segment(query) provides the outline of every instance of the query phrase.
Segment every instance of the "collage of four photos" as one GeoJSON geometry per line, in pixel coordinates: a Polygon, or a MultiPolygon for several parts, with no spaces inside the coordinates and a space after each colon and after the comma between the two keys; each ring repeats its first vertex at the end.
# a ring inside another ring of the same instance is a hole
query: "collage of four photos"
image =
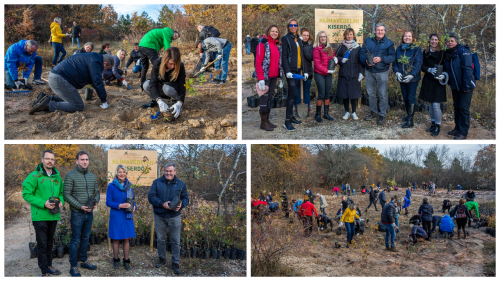
{"type": "Polygon", "coordinates": [[[4,133],[2,153],[4,157],[4,242],[3,269],[5,277],[159,277],[170,276],[197,277],[480,277],[496,276],[496,4],[454,4],[123,4],[4,4],[4,133]]]}

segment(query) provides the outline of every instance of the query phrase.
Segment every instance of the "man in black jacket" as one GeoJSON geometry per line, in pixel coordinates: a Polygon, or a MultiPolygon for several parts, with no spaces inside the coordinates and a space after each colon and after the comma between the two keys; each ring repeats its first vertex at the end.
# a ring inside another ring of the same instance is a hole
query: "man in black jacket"
{"type": "Polygon", "coordinates": [[[84,108],[84,103],[78,91],[78,90],[90,84],[95,90],[101,102],[101,108],[105,109],[109,107],[107,100],[107,96],[102,76],[102,72],[106,69],[111,68],[114,64],[114,59],[112,55],[102,55],[92,52],[71,56],[53,68],[49,74],[48,78],[50,87],[57,96],[50,96],[40,93],[29,112],[30,115],[41,111],[52,112],[59,110],[71,113],[77,111],[82,111],[84,108]]]}
{"type": "Polygon", "coordinates": [[[376,210],[377,211],[378,211],[376,207],[377,207],[377,204],[376,204],[378,196],[378,190],[374,190],[372,186],[371,189],[369,193],[369,198],[370,202],[369,206],[365,209],[365,212],[367,212],[367,209],[373,204],[376,210]]]}
{"type": "MultiPolygon", "coordinates": [[[[255,67],[256,59],[257,45],[259,44],[260,36],[257,32],[254,37],[251,39],[250,48],[250,52],[253,54],[254,58],[254,69],[255,67]]],[[[252,75],[252,78],[257,78],[255,69],[252,75]]]]}
{"type": "Polygon", "coordinates": [[[81,30],[80,26],[77,25],[76,21],[73,21],[73,27],[71,31],[72,31],[72,43],[71,48],[72,46],[73,48],[75,39],[76,39],[77,43],[78,49],[80,48],[79,39],[79,38],[81,35],[81,30]]]}
{"type": "Polygon", "coordinates": [[[128,60],[124,69],[126,75],[127,73],[127,69],[132,63],[133,62],[135,64],[133,68],[132,72],[135,73],[141,72],[142,68],[142,65],[140,60],[141,56],[139,52],[139,43],[135,42],[133,46],[133,50],[131,51],[130,56],[128,60]]]}
{"type": "Polygon", "coordinates": [[[381,218],[381,222],[384,224],[385,228],[386,235],[385,236],[385,244],[386,250],[393,251],[393,252],[397,252],[399,251],[395,249],[394,241],[396,236],[395,227],[395,220],[394,216],[396,213],[396,208],[399,202],[395,201],[391,201],[385,205],[382,211],[381,218]],[[389,239],[390,241],[390,248],[389,245],[389,239]]]}
{"type": "Polygon", "coordinates": [[[465,192],[464,198],[465,198],[467,202],[472,201],[474,201],[476,197],[475,193],[471,190],[473,189],[469,189],[469,190],[466,194],[465,192]]]}
{"type": "Polygon", "coordinates": [[[382,207],[382,209],[383,209],[386,203],[386,197],[385,190],[382,190],[382,192],[380,192],[379,196],[379,200],[382,207]]]}
{"type": "Polygon", "coordinates": [[[166,265],[166,233],[168,228],[170,238],[172,257],[172,268],[175,274],[181,274],[179,267],[180,252],[181,220],[181,210],[189,205],[189,200],[186,185],[176,177],[176,163],[167,163],[164,167],[164,175],[160,178],[156,179],[151,186],[148,196],[148,200],[153,206],[155,228],[158,242],[157,246],[159,261],[154,267],[159,268],[166,265]]]}

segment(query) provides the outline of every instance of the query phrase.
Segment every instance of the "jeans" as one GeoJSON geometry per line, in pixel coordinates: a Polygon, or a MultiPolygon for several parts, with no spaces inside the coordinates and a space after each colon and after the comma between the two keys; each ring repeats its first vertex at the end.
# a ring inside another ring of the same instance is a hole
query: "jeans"
{"type": "Polygon", "coordinates": [[[154,214],[154,221],[157,238],[157,247],[159,259],[160,258],[166,259],[166,244],[167,228],[168,228],[170,239],[172,256],[171,261],[172,263],[179,264],[180,254],[180,247],[181,225],[181,215],[171,218],[164,218],[154,214]]]}
{"type": "Polygon", "coordinates": [[[73,48],[74,44],[75,39],[76,39],[78,48],[80,48],[79,39],[79,37],[72,37],[72,45],[71,45],[73,48]]]}
{"type": "Polygon", "coordinates": [[[324,207],[322,208],[320,208],[321,213],[326,216],[327,215],[324,207]]]}
{"type": "Polygon", "coordinates": [[[133,73],[137,73],[142,71],[142,65],[140,64],[135,66],[134,66],[132,70],[133,73]]]}
{"type": "Polygon", "coordinates": [[[347,231],[347,242],[350,242],[353,238],[355,234],[355,226],[354,222],[352,223],[350,223],[346,222],[345,224],[347,231]]]}
{"type": "Polygon", "coordinates": [[[142,68],[140,81],[142,85],[146,80],[146,76],[149,69],[150,60],[152,65],[158,58],[158,52],[155,50],[151,48],[143,47],[139,46],[139,52],[141,56],[141,60],[142,68]]]}
{"type": "Polygon", "coordinates": [[[416,104],[416,93],[419,82],[417,81],[418,82],[404,83],[400,83],[401,90],[403,99],[405,103],[410,104],[416,104]]]}
{"type": "Polygon", "coordinates": [[[250,55],[251,45],[250,44],[246,44],[245,47],[245,48],[247,55],[250,55]]]}
{"type": "Polygon", "coordinates": [[[386,235],[385,236],[385,244],[386,248],[389,248],[389,235],[390,237],[390,247],[394,247],[394,243],[396,234],[394,229],[393,224],[384,224],[385,228],[386,235]]]}
{"type": "Polygon", "coordinates": [[[335,191],[337,198],[338,196],[338,191],[335,191]]]}
{"type": "MultiPolygon", "coordinates": [[[[298,80],[294,79],[287,78],[288,90],[288,94],[286,104],[287,104],[286,109],[286,120],[291,120],[293,113],[293,107],[295,103],[295,100],[297,96],[297,87],[298,83],[300,83],[298,80]]],[[[294,73],[296,74],[300,74],[300,70],[296,72],[294,73]]]]}
{"type": "Polygon", "coordinates": [[[397,232],[401,231],[399,229],[399,214],[394,214],[395,223],[398,228],[397,232]]]}
{"type": "Polygon", "coordinates": [[[92,228],[93,216],[93,212],[73,212],[72,210],[70,221],[72,233],[71,234],[71,239],[69,247],[69,258],[71,267],[77,267],[78,263],[77,258],[77,249],[79,243],[80,258],[80,262],[87,262],[87,251],[90,233],[92,228]]]}
{"type": "Polygon", "coordinates": [[[52,42],[52,45],[54,49],[54,55],[52,63],[52,65],[56,65],[56,64],[61,62],[65,56],[66,55],[66,51],[64,48],[62,43],[58,43],[52,42]]]}
{"type": "Polygon", "coordinates": [[[33,221],[33,225],[35,230],[37,246],[37,254],[38,264],[43,274],[49,273],[48,267],[52,265],[52,253],[54,238],[55,230],[56,232],[57,221],[33,221]]]}
{"type": "Polygon", "coordinates": [[[329,74],[325,75],[315,72],[314,74],[314,78],[316,82],[318,95],[317,96],[317,101],[320,101],[330,99],[330,95],[332,84],[333,75],[329,74]]]}
{"type": "Polygon", "coordinates": [[[370,201],[370,203],[368,207],[365,209],[367,209],[373,204],[376,210],[377,211],[378,211],[376,207],[376,201],[370,201]]]}
{"type": "Polygon", "coordinates": [[[84,103],[77,89],[61,76],[55,73],[50,72],[48,79],[50,88],[52,89],[57,96],[51,96],[51,100],[49,104],[49,111],[52,112],[59,110],[71,113],[77,111],[82,111],[84,108],[84,103]]]}
{"type": "Polygon", "coordinates": [[[455,126],[454,130],[457,130],[459,135],[467,136],[469,130],[470,124],[470,106],[473,93],[473,88],[467,92],[452,90],[453,102],[454,112],[455,126]]]}
{"type": "Polygon", "coordinates": [[[349,197],[350,195],[350,190],[347,190],[347,193],[349,197]]]}
{"type": "Polygon", "coordinates": [[[376,113],[380,112],[380,116],[385,117],[387,113],[388,107],[388,95],[387,91],[388,87],[388,77],[389,71],[377,73],[372,73],[366,70],[366,88],[369,98],[369,104],[371,112],[376,113]],[[378,89],[379,102],[377,106],[377,90],[378,89]]]}
{"type": "MultiPolygon", "coordinates": [[[[310,91],[310,87],[312,82],[312,78],[303,82],[303,91],[304,89],[303,100],[304,104],[307,104],[308,106],[309,107],[311,99],[310,91]]],[[[297,97],[294,104],[295,104],[295,106],[299,105],[301,101],[300,96],[301,96],[300,81],[297,86],[297,97]]]]}
{"type": "Polygon", "coordinates": [[[385,201],[380,201],[381,207],[382,205],[382,211],[386,203],[385,201]]]}
{"type": "Polygon", "coordinates": [[[214,63],[214,70],[217,70],[222,69],[222,72],[218,75],[217,75],[216,79],[225,81],[227,79],[228,69],[228,64],[230,55],[231,47],[231,43],[228,42],[226,46],[223,48],[222,53],[222,59],[219,60],[214,63]]]}
{"type": "Polygon", "coordinates": [[[171,98],[175,100],[177,100],[178,96],[178,94],[174,87],[164,84],[158,86],[161,86],[161,90],[158,91],[159,95],[159,96],[152,93],[151,88],[150,81],[152,80],[148,80],[143,84],[143,88],[146,93],[152,100],[156,100],[158,98],[171,98]]]}
{"type": "Polygon", "coordinates": [[[273,91],[275,89],[277,81],[277,78],[270,78],[269,80],[265,80],[265,85],[269,86],[269,90],[265,94],[260,97],[260,112],[266,112],[270,111],[271,107],[270,103],[273,91]]]}

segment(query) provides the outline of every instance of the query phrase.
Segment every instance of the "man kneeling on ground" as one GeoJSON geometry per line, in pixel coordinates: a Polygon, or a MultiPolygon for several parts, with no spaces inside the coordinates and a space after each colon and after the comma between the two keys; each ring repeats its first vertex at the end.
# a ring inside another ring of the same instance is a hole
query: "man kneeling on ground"
{"type": "Polygon", "coordinates": [[[323,214],[322,214],[317,217],[317,222],[319,230],[322,231],[326,229],[328,225],[329,223],[330,225],[330,230],[333,231],[333,221],[325,215],[323,214]]]}

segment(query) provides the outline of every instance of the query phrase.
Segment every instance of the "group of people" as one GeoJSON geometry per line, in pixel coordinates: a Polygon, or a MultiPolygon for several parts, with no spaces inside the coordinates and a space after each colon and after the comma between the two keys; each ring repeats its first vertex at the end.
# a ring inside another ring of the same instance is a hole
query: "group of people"
{"type": "Polygon", "coordinates": [[[388,109],[388,93],[389,75],[391,67],[399,82],[406,110],[402,128],[413,127],[418,83],[422,80],[419,98],[429,104],[431,125],[427,131],[433,136],[439,135],[442,118],[440,103],[446,102],[446,84],[452,89],[455,124],[454,129],[447,133],[458,139],[466,139],[470,124],[470,114],[469,110],[476,79],[473,71],[474,65],[469,47],[460,43],[459,35],[452,32],[447,35],[446,50],[440,46],[439,34],[430,34],[428,46],[424,51],[415,44],[416,38],[411,31],[404,31],[399,45],[396,49],[394,44],[386,35],[386,26],[382,23],[376,24],[375,35],[366,39],[362,47],[357,43],[355,31],[351,28],[346,29],[340,46],[335,50],[329,45],[328,33],[319,30],[315,38],[306,27],[299,29],[299,21],[294,18],[288,21],[286,34],[282,36],[277,25],[270,25],[263,36],[256,34],[255,38],[246,37],[244,42],[247,53],[252,52],[255,58],[255,75],[258,80],[258,89],[263,92],[260,99],[261,130],[272,131],[276,126],[269,121],[271,107],[270,102],[276,86],[283,87],[282,79],[287,79],[288,91],[284,128],[289,131],[294,131],[293,124],[302,124],[296,107],[300,102],[300,89],[303,88],[304,103],[308,105],[308,117],[310,105],[310,87],[313,78],[316,82],[317,93],[315,121],[334,120],[329,114],[330,94],[335,65],[339,66],[336,96],[343,99],[345,112],[343,119],[359,119],[356,113],[358,99],[362,96],[361,81],[366,78],[366,89],[369,101],[370,113],[365,118],[366,122],[377,118],[377,124],[383,125],[388,109]],[[423,79],[420,72],[424,73],[423,79]]]}
{"type": "MultiPolygon", "coordinates": [[[[45,150],[42,154],[41,163],[24,179],[22,196],[31,206],[31,215],[36,237],[38,265],[41,270],[42,276],[61,275],[60,271],[52,266],[52,251],[57,224],[61,217],[60,213],[67,201],[70,212],[71,238],[69,249],[70,275],[76,277],[81,275],[80,269],[96,270],[97,266],[88,262],[87,248],[93,221],[93,211],[98,205],[101,197],[96,176],[89,169],[90,160],[88,155],[85,151],[81,151],[76,154],[76,169],[66,174],[64,181],[55,165],[56,154],[50,150],[45,150]]],[[[169,163],[164,166],[164,175],[153,182],[148,194],[148,199],[153,208],[159,260],[155,267],[159,268],[166,265],[166,245],[167,227],[170,234],[170,240],[172,251],[171,266],[175,274],[181,274],[179,267],[181,223],[181,210],[189,205],[189,199],[186,185],[176,175],[176,163],[169,163]],[[179,196],[181,201],[174,206],[170,204],[179,196]]],[[[113,265],[115,269],[120,269],[119,246],[121,240],[123,243],[123,265],[126,270],[130,270],[129,239],[136,236],[133,215],[138,206],[135,202],[135,197],[131,183],[127,177],[127,168],[123,165],[117,165],[112,182],[108,184],[106,194],[106,204],[110,209],[108,227],[108,237],[113,240],[113,265]]]]}

